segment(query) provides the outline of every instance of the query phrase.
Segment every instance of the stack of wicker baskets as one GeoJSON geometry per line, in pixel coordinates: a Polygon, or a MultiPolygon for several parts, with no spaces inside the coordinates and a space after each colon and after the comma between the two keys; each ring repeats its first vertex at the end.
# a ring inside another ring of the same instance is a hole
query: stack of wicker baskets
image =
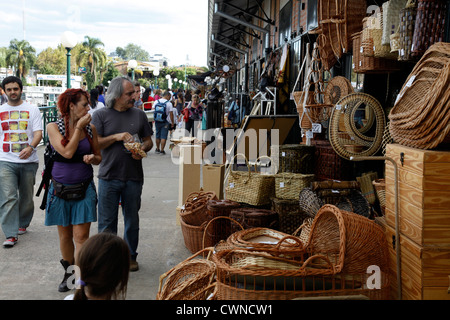
{"type": "Polygon", "coordinates": [[[206,223],[208,222],[207,204],[209,200],[217,200],[217,195],[213,192],[205,192],[201,191],[199,192],[192,192],[187,198],[183,208],[180,213],[180,222],[184,240],[186,247],[193,253],[203,249],[203,235],[206,223]]]}
{"type": "Polygon", "coordinates": [[[250,300],[271,299],[284,300],[308,297],[363,295],[371,299],[389,299],[389,292],[387,244],[384,232],[375,222],[356,214],[342,210],[332,205],[323,205],[308,227],[306,237],[298,237],[268,228],[253,228],[241,230],[232,234],[213,248],[202,249],[161,276],[157,296],[157,300],[250,300]],[[377,266],[377,276],[374,283],[372,276],[372,266],[377,266]]]}
{"type": "Polygon", "coordinates": [[[346,52],[350,52],[352,48],[351,39],[352,34],[362,29],[362,20],[366,15],[367,5],[365,0],[320,0],[318,4],[318,13],[320,30],[321,34],[318,39],[320,48],[320,55],[326,70],[330,70],[339,58],[346,52]]]}
{"type": "Polygon", "coordinates": [[[404,84],[394,106],[391,110],[389,115],[391,136],[395,142],[404,145],[421,149],[431,149],[436,148],[439,144],[450,142],[450,92],[448,88],[450,84],[450,44],[441,42],[433,45],[428,49],[420,60],[413,69],[404,84]]]}
{"type": "Polygon", "coordinates": [[[343,211],[331,205],[325,205],[318,213],[312,224],[307,243],[304,245],[290,237],[280,240],[277,244],[267,245],[259,245],[252,243],[250,247],[240,244],[218,251],[211,257],[217,266],[216,296],[218,300],[283,300],[306,297],[354,295],[364,295],[372,299],[389,299],[389,289],[387,257],[387,245],[383,230],[371,220],[349,212],[343,211]],[[369,266],[377,266],[380,271],[379,283],[376,288],[370,283],[368,271],[369,266]]]}

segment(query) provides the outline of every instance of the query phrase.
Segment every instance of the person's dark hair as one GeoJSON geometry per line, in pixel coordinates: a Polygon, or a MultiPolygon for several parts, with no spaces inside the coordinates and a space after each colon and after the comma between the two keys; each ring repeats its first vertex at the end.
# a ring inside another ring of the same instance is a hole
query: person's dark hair
{"type": "Polygon", "coordinates": [[[164,92],[162,96],[163,97],[170,97],[171,95],[171,93],[167,90],[165,91],[164,92]]]}
{"type": "Polygon", "coordinates": [[[98,101],[99,93],[98,89],[92,89],[90,92],[90,105],[92,109],[95,109],[97,107],[98,101]]]}
{"type": "Polygon", "coordinates": [[[121,238],[114,234],[106,232],[102,232],[90,237],[83,245],[79,252],[77,260],[77,264],[80,269],[80,288],[76,289],[74,296],[74,300],[87,300],[86,290],[89,296],[108,299],[125,299],[129,275],[130,261],[130,252],[127,243],[121,238]]]}
{"type": "Polygon", "coordinates": [[[103,94],[104,89],[102,85],[97,85],[99,86],[96,86],[97,91],[98,89],[99,95],[103,94]]]}
{"type": "Polygon", "coordinates": [[[151,92],[151,88],[146,88],[142,96],[142,100],[144,103],[147,102],[151,92]]]}
{"type": "Polygon", "coordinates": [[[21,92],[23,89],[23,85],[21,79],[15,76],[9,76],[5,78],[4,79],[1,85],[3,89],[5,89],[5,85],[11,83],[17,83],[19,85],[21,92]]]}

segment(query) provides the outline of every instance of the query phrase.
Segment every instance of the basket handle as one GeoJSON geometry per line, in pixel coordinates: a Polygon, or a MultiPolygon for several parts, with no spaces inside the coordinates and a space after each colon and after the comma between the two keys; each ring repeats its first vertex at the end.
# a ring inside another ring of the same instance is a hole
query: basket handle
{"type": "Polygon", "coordinates": [[[255,172],[257,172],[258,159],[259,161],[262,158],[267,158],[271,161],[271,165],[272,167],[272,163],[275,167],[275,172],[279,171],[278,170],[278,168],[276,164],[272,159],[271,157],[267,156],[263,155],[265,156],[261,156],[256,159],[254,166],[255,172]]]}
{"type": "Polygon", "coordinates": [[[205,227],[203,231],[202,245],[203,249],[205,247],[205,243],[206,233],[209,226],[213,221],[221,218],[231,220],[229,221],[236,223],[243,231],[244,229],[244,227],[238,222],[234,219],[230,217],[226,216],[217,216],[207,222],[205,227]]]}
{"type": "MultiPolygon", "coordinates": [[[[234,162],[234,161],[238,156],[242,156],[245,160],[246,166],[247,164],[248,172],[248,180],[243,182],[246,183],[250,180],[251,170],[250,166],[247,159],[245,155],[241,153],[239,153],[234,156],[233,157],[230,162],[230,165],[231,167],[234,162]]],[[[234,177],[235,177],[233,174],[233,170],[230,170],[230,174],[234,177]]]]}
{"type": "Polygon", "coordinates": [[[296,242],[300,245],[300,249],[302,249],[303,251],[304,247],[302,241],[297,237],[289,235],[287,236],[286,236],[281,239],[280,240],[275,247],[278,250],[281,246],[281,244],[285,241],[290,239],[295,241],[296,242]]]}
{"type": "MultiPolygon", "coordinates": [[[[317,254],[310,257],[306,260],[301,268],[305,270],[305,273],[307,267],[313,259],[320,259],[324,260],[327,264],[329,271],[333,274],[335,273],[335,269],[328,257],[320,254],[317,254]]],[[[308,271],[311,271],[311,269],[308,269],[308,271]]]]}
{"type": "MultiPolygon", "coordinates": [[[[213,252],[213,248],[209,247],[201,250],[200,250],[182,262],[186,262],[191,260],[200,255],[202,255],[207,252],[208,252],[208,255],[206,259],[209,260],[210,256],[213,252]]],[[[158,297],[161,293],[161,291],[163,284],[164,279],[168,276],[175,270],[177,266],[175,266],[168,271],[160,276],[159,278],[158,297]]]]}
{"type": "Polygon", "coordinates": [[[217,289],[216,282],[212,282],[214,283],[211,283],[207,286],[204,288],[199,292],[192,297],[191,300],[207,300],[205,299],[199,299],[202,295],[207,294],[208,291],[212,288],[214,288],[213,292],[211,294],[213,299],[217,294],[217,289]]]}
{"type": "Polygon", "coordinates": [[[306,226],[308,222],[306,220],[308,219],[305,219],[303,223],[292,233],[293,236],[297,236],[299,232],[300,232],[302,228],[306,226]]]}

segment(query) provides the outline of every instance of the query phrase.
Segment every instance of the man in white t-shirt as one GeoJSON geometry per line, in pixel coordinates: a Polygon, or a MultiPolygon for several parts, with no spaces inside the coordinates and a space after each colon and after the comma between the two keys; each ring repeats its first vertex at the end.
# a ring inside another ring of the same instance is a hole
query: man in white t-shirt
{"type": "Polygon", "coordinates": [[[156,140],[155,138],[156,149],[155,153],[159,153],[160,154],[165,155],[165,151],[164,151],[169,131],[173,126],[175,122],[174,118],[173,109],[174,109],[172,104],[170,101],[170,92],[166,90],[163,94],[163,98],[159,99],[160,100],[155,101],[154,106],[155,114],[154,112],[155,122],[155,128],[156,134],[155,132],[156,140]],[[160,121],[157,120],[158,118],[156,114],[158,111],[158,102],[165,103],[165,110],[166,116],[164,120],[160,121]]]}
{"type": "Polygon", "coordinates": [[[23,85],[19,78],[11,76],[5,78],[1,85],[8,98],[8,103],[0,105],[0,176],[2,180],[0,184],[0,223],[7,240],[3,243],[3,247],[12,247],[17,241],[19,235],[24,233],[31,222],[34,211],[34,184],[39,161],[36,149],[42,138],[43,126],[39,109],[22,100],[23,85]]]}

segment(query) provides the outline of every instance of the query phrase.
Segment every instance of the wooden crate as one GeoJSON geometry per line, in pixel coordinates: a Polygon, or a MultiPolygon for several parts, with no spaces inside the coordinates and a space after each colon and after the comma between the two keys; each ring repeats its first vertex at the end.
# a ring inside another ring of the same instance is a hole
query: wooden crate
{"type": "MultiPolygon", "coordinates": [[[[399,226],[401,233],[420,246],[450,246],[450,151],[436,151],[416,149],[396,144],[389,144],[386,148],[386,156],[393,158],[397,162],[398,172],[399,214],[399,226]]],[[[386,169],[385,173],[386,183],[386,221],[389,226],[395,227],[395,183],[394,168],[390,161],[386,161],[386,169]]]]}
{"type": "MultiPolygon", "coordinates": [[[[445,247],[437,246],[421,247],[402,234],[400,236],[400,253],[402,292],[402,300],[450,300],[450,295],[449,291],[450,283],[450,247],[445,247]]],[[[391,297],[397,300],[397,263],[395,245],[395,229],[385,222],[380,224],[384,226],[387,240],[389,244],[389,260],[391,291],[391,297]]],[[[381,217],[378,222],[383,220],[381,217]]]]}

